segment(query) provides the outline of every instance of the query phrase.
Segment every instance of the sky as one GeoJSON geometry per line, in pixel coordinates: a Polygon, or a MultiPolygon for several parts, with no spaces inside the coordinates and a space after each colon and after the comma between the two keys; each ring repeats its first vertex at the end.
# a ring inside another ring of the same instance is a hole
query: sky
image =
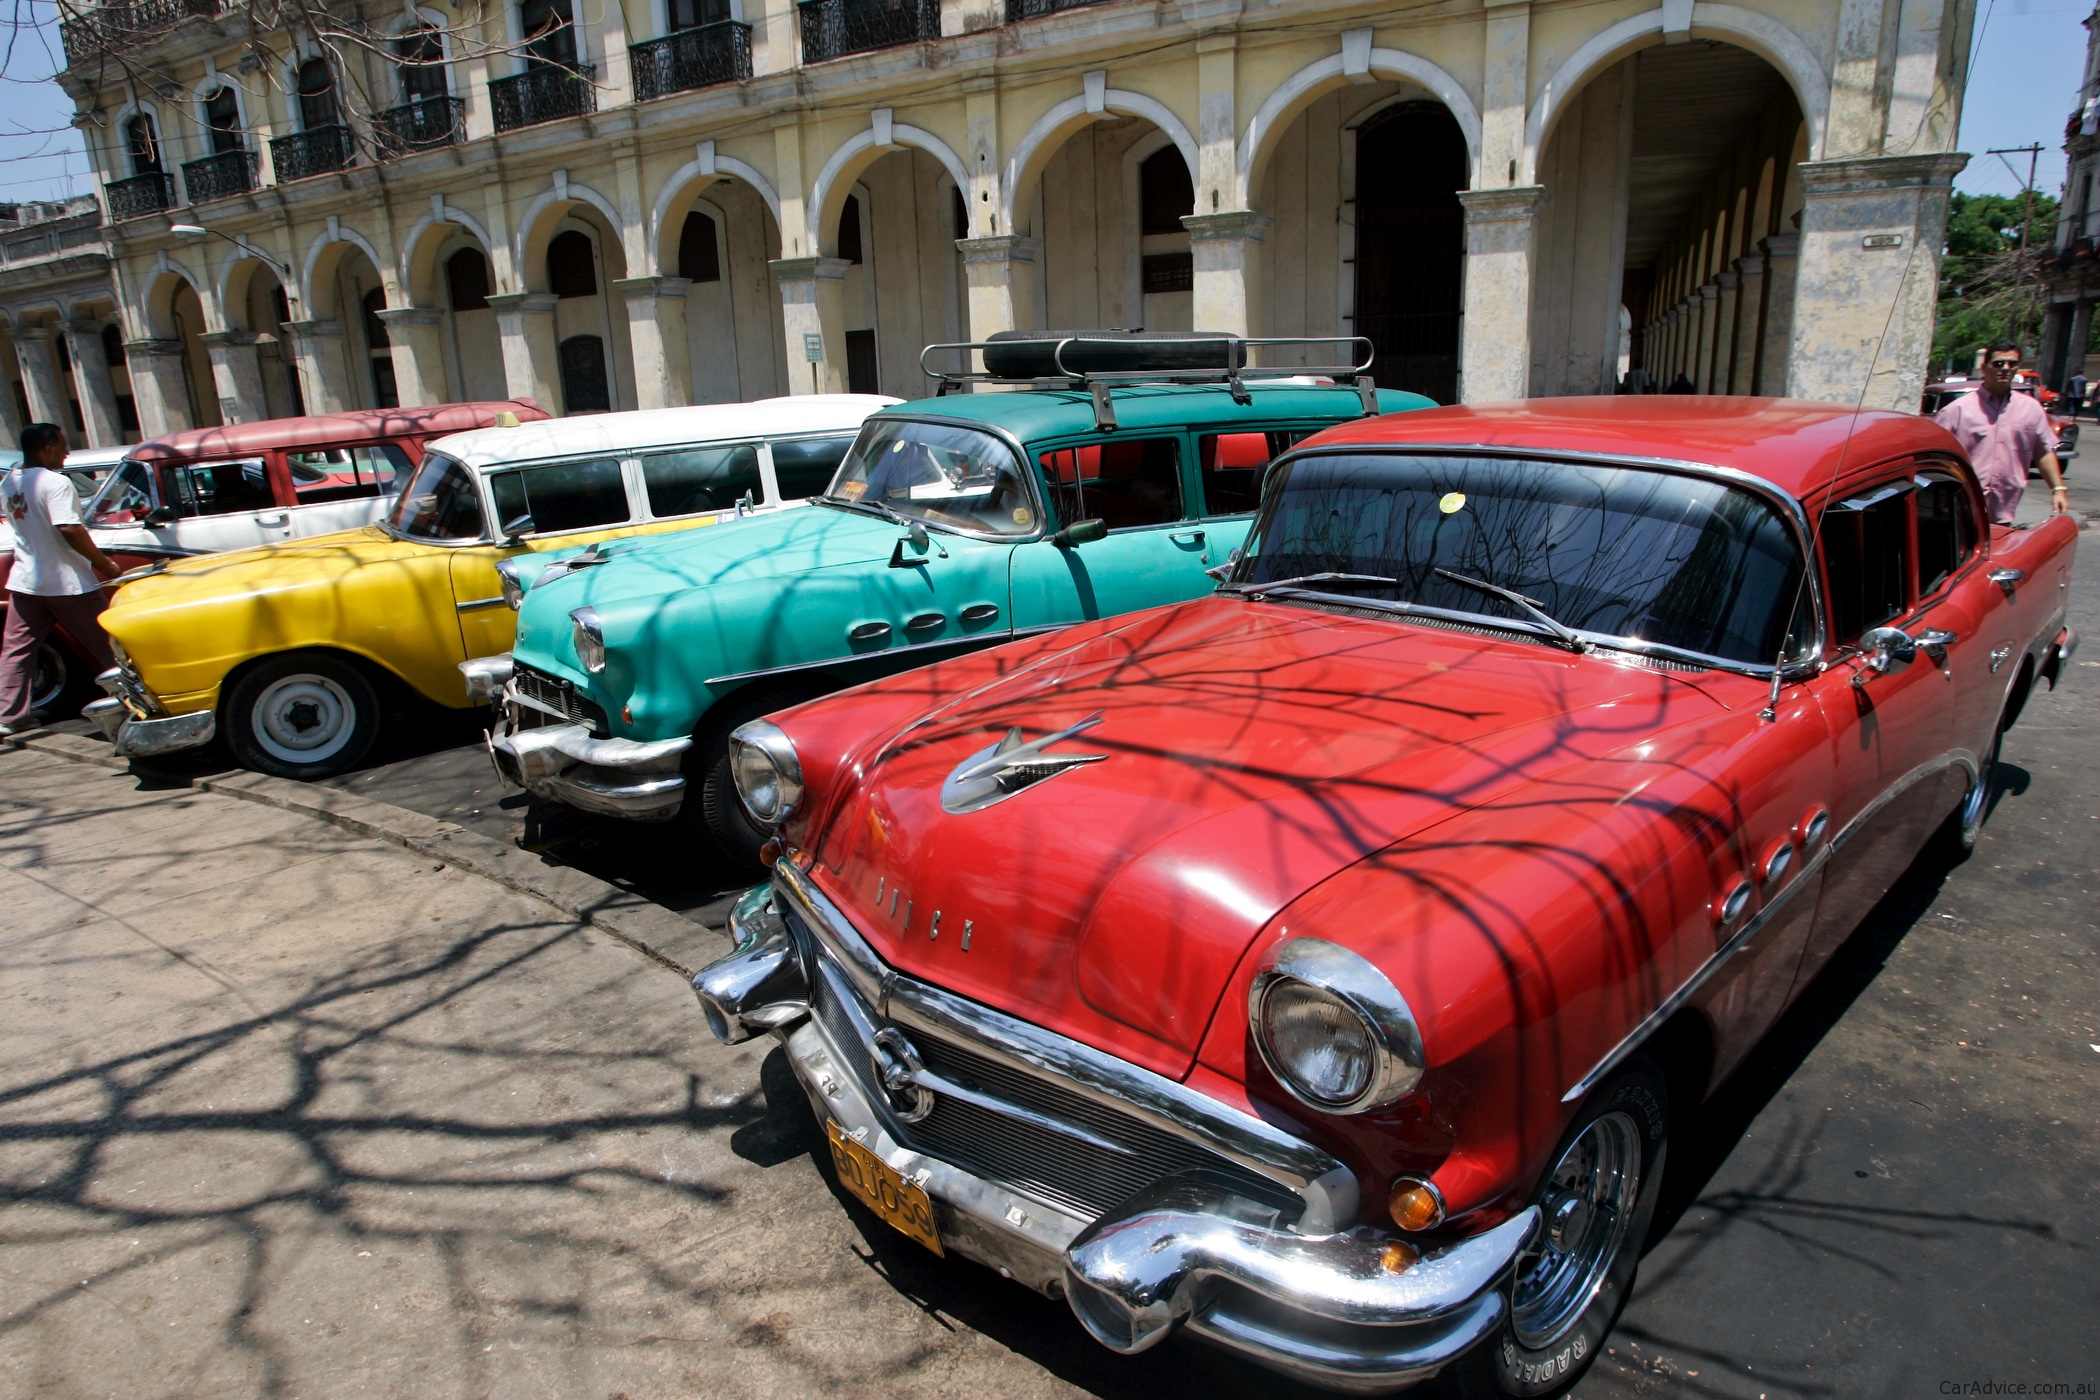
{"type": "MultiPolygon", "coordinates": [[[[1978,0],[1977,43],[1958,146],[1974,157],[1955,184],[1968,193],[2018,194],[2025,171],[2025,157],[2010,157],[2020,174],[1986,150],[2044,143],[2035,182],[2042,191],[2059,192],[2066,167],[2061,145],[2064,122],[2076,104],[2086,39],[2080,22],[2091,10],[2076,0],[1978,0]]],[[[91,191],[81,133],[68,127],[72,104],[49,78],[60,62],[54,0],[0,0],[12,16],[0,22],[7,43],[5,71],[0,74],[0,201],[55,199],[91,191]]]]}

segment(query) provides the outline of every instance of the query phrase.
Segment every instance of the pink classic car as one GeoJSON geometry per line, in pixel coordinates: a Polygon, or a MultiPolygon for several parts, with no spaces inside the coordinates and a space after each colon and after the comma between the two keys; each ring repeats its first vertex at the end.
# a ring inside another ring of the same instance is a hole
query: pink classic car
{"type": "Polygon", "coordinates": [[[1743,398],[1562,399],[1371,417],[1318,434],[1277,460],[1246,548],[1212,597],[1051,633],[832,696],[738,729],[731,752],[744,805],[774,836],[772,881],[738,902],[732,951],[694,982],[719,1037],[777,1036],[825,1126],[841,1182],[907,1235],[1063,1298],[1099,1342],[1134,1353],[1179,1330],[1296,1378],[1350,1392],[1387,1392],[1448,1368],[1466,1395],[1557,1395],[1584,1373],[1629,1294],[1674,1121],[1722,1081],[1930,840],[1958,860],[1986,818],[1999,739],[2039,680],[2055,684],[2076,641],[2064,622],[2073,523],[1993,530],[1953,438],[1914,415],[1743,398]]]}

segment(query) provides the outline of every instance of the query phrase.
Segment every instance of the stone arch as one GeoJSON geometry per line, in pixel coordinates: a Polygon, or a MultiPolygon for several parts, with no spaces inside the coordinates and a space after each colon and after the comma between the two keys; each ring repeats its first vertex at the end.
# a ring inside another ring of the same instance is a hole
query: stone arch
{"type": "Polygon", "coordinates": [[[1241,207],[1250,207],[1275,139],[1318,98],[1362,76],[1402,80],[1420,86],[1444,104],[1464,135],[1470,160],[1470,185],[1481,184],[1479,165],[1483,125],[1477,106],[1462,84],[1448,72],[1425,58],[1400,50],[1370,46],[1368,29],[1343,35],[1343,51],[1307,65],[1276,88],[1249,119],[1235,148],[1237,195],[1241,207]]]}
{"type": "MultiPolygon", "coordinates": [[[[383,276],[391,264],[363,234],[341,225],[331,217],[327,229],[312,241],[304,258],[299,279],[300,300],[311,315],[343,314],[339,308],[333,308],[333,299],[317,296],[317,289],[327,286],[343,253],[353,248],[361,252],[383,276]]],[[[391,305],[398,297],[398,288],[388,288],[388,300],[391,305]]]]}
{"type": "Polygon", "coordinates": [[[1662,42],[1672,32],[1729,43],[1756,54],[1774,67],[1787,82],[1802,113],[1808,132],[1808,159],[1823,159],[1831,80],[1810,45],[1788,26],[1740,6],[1700,1],[1689,6],[1689,27],[1671,27],[1668,22],[1677,3],[1620,21],[1590,39],[1565,59],[1543,86],[1528,113],[1518,184],[1535,184],[1539,157],[1559,115],[1589,80],[1639,50],[1662,42]]]}
{"type": "Polygon", "coordinates": [[[579,339],[596,339],[602,382],[593,381],[598,392],[579,397],[576,386],[564,381],[561,388],[562,412],[594,411],[589,405],[602,402],[612,410],[636,408],[636,380],[625,302],[615,286],[628,275],[627,253],[621,237],[622,226],[601,197],[577,197],[579,186],[569,185],[570,199],[543,203],[536,222],[521,230],[521,248],[529,252],[530,261],[520,265],[519,276],[527,289],[537,292],[554,292],[549,273],[549,255],[558,237],[580,232],[592,244],[594,290],[589,294],[562,295],[551,310],[555,348],[579,339]]]}
{"type": "Polygon", "coordinates": [[[430,210],[421,216],[402,239],[397,281],[402,297],[411,306],[432,306],[438,304],[436,289],[438,251],[458,233],[464,233],[478,242],[485,256],[492,256],[495,243],[480,220],[470,214],[444,202],[441,196],[434,199],[430,210]]]}
{"type": "Polygon", "coordinates": [[[173,300],[181,286],[202,297],[201,288],[206,285],[205,280],[184,264],[164,253],[148,271],[140,300],[146,338],[163,340],[174,339],[177,334],[172,317],[173,300]]]}
{"type": "Polygon", "coordinates": [[[662,231],[673,227],[711,185],[729,177],[744,181],[758,196],[771,216],[777,238],[781,215],[779,195],[768,179],[757,168],[742,160],[716,154],[714,141],[699,142],[696,158],[675,170],[662,186],[650,214],[645,234],[646,266],[659,275],[669,275],[676,254],[675,233],[667,251],[662,231]]]}
{"type": "Polygon", "coordinates": [[[543,291],[545,252],[560,223],[580,205],[594,210],[604,220],[604,231],[619,250],[622,278],[633,259],[626,244],[628,227],[611,201],[588,186],[570,182],[565,171],[557,172],[553,187],[537,196],[520,217],[512,249],[517,277],[522,290],[543,291]]]}
{"type": "MultiPolygon", "coordinates": [[[[1200,179],[1199,147],[1188,127],[1173,110],[1155,98],[1126,90],[1106,87],[1106,72],[1098,71],[1083,75],[1084,92],[1055,105],[1032,125],[1015,147],[1001,174],[999,217],[1006,233],[1016,229],[1019,207],[1053,156],[1074,133],[1109,112],[1142,118],[1166,133],[1188,164],[1192,184],[1200,179]]],[[[969,186],[966,173],[956,170],[958,185],[967,192],[969,186]]],[[[973,233],[1000,231],[975,228],[977,210],[972,208],[973,233]]]]}
{"type": "Polygon", "coordinates": [[[878,160],[900,147],[914,147],[928,152],[965,188],[968,183],[967,167],[951,147],[937,135],[920,127],[892,122],[887,108],[874,112],[872,126],[848,139],[828,158],[814,182],[806,210],[812,250],[830,256],[835,250],[837,223],[845,201],[861,174],[878,160]]]}

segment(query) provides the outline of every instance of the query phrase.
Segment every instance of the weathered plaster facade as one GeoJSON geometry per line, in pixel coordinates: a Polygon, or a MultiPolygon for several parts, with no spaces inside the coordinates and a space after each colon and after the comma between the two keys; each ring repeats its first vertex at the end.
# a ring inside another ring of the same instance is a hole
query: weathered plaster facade
{"type": "Polygon", "coordinates": [[[59,423],[77,447],[103,447],[139,440],[140,427],[110,275],[110,257],[99,208],[91,197],[57,203],[0,206],[0,379],[0,447],[15,448],[21,426],[34,420],[59,423]]]}
{"type": "Polygon", "coordinates": [[[428,14],[447,55],[440,98],[368,52],[349,60],[330,124],[287,94],[298,49],[279,35],[263,64],[239,11],[189,19],[130,54],[157,77],[97,84],[86,31],[67,75],[97,165],[135,396],[147,431],[293,410],[514,393],[572,412],[858,387],[921,394],[920,348],[1017,327],[1151,326],[1279,335],[1373,336],[1382,380],[1470,399],[1609,391],[1630,363],[1710,389],[1912,404],[1923,370],[1973,9],[1971,0],[1493,0],[1398,10],[1317,0],[1110,0],[1016,21],[986,0],[944,0],[938,32],[839,56],[808,52],[810,19],[786,0],[752,0],[711,34],[748,27],[748,74],[664,92],[665,6],[648,0],[577,0],[573,34],[586,85],[519,54],[515,10],[492,5],[482,33],[428,14]],[[1704,126],[1641,106],[1715,54],[1730,64],[1728,122],[1704,126]],[[454,117],[422,149],[403,149],[403,115],[454,117]],[[209,130],[208,101],[223,87],[238,97],[240,131],[209,130]],[[138,118],[158,145],[142,159],[138,118]]]}

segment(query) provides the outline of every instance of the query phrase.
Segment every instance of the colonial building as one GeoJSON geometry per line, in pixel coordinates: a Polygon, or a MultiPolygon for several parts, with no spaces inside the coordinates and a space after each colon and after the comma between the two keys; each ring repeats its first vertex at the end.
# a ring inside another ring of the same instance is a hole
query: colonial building
{"type": "MultiPolygon", "coordinates": [[[[1402,6],[1299,0],[518,0],[481,7],[380,7],[386,26],[358,45],[255,30],[235,0],[110,0],[65,24],[68,84],[99,173],[132,383],[146,431],[312,410],[514,393],[569,413],[848,388],[924,393],[921,348],[1011,329],[1115,326],[1370,338],[1379,383],[1461,400],[1611,391],[1630,364],[1717,393],[1781,393],[1914,407],[1925,370],[1973,10],[1971,0],[1445,0],[1402,6]]],[[[14,333],[16,362],[36,358],[34,330],[14,333]]],[[[78,319],[62,295],[46,319],[78,319]]]]}
{"type": "Polygon", "coordinates": [[[111,281],[109,249],[98,202],[91,196],[56,202],[0,205],[0,333],[13,345],[6,392],[0,394],[0,446],[14,448],[22,423],[48,420],[69,429],[74,445],[104,447],[140,440],[140,425],[130,384],[124,331],[111,281]]]}
{"type": "Polygon", "coordinates": [[[2044,381],[2061,391],[2071,376],[2086,369],[2095,303],[2100,300],[2100,269],[2095,266],[2095,240],[2100,231],[2100,7],[2083,22],[2089,35],[2081,88],[2065,129],[2064,149],[2069,159],[2053,249],[2041,262],[2041,278],[2046,297],[2039,358],[2044,381]]]}

